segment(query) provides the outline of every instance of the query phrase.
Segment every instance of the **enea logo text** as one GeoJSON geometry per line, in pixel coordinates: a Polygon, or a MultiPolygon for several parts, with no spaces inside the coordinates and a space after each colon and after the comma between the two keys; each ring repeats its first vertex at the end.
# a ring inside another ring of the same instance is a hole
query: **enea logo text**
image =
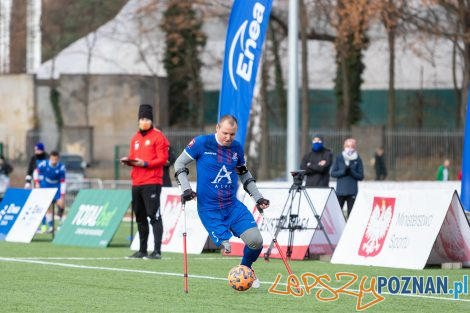
{"type": "Polygon", "coordinates": [[[261,24],[263,20],[263,15],[266,7],[258,2],[253,7],[252,21],[246,20],[241,24],[234,37],[231,44],[228,61],[229,62],[228,67],[230,77],[232,85],[235,90],[238,90],[234,74],[234,58],[237,58],[235,74],[250,83],[252,77],[252,73],[255,56],[253,52],[257,47],[257,40],[259,39],[261,32],[261,24]],[[248,27],[248,34],[246,30],[248,27]]]}

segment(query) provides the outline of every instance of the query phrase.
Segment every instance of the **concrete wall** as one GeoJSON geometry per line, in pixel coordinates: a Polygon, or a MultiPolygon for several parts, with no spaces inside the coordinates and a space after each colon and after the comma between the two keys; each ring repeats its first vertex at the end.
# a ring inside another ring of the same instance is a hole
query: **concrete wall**
{"type": "MultiPolygon", "coordinates": [[[[57,82],[60,93],[60,103],[66,135],[62,137],[61,148],[63,152],[75,153],[82,151],[83,156],[88,160],[112,160],[114,156],[114,146],[119,145],[129,144],[130,139],[137,130],[137,116],[138,108],[141,103],[148,103],[154,106],[155,124],[167,126],[168,120],[168,115],[167,87],[164,79],[152,77],[120,75],[62,75],[57,82]],[[74,134],[74,129],[78,131],[88,126],[94,140],[85,139],[78,133],[74,134]]],[[[51,82],[38,82],[37,90],[37,107],[40,136],[46,145],[55,148],[58,140],[57,128],[49,99],[51,82]]]]}
{"type": "Polygon", "coordinates": [[[30,75],[23,74],[19,75],[0,75],[0,142],[5,145],[6,157],[12,159],[24,160],[29,157],[26,152],[27,138],[28,131],[35,127],[35,115],[34,78],[30,75]]]}

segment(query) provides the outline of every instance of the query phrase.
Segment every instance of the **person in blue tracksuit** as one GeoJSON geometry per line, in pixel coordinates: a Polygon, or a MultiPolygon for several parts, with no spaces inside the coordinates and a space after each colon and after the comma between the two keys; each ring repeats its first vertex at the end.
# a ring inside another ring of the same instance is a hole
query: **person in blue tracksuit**
{"type": "MultiPolygon", "coordinates": [[[[65,206],[65,201],[66,183],[65,179],[66,171],[65,166],[60,161],[60,154],[56,151],[52,151],[48,159],[39,162],[34,173],[34,182],[36,188],[57,188],[57,192],[54,197],[52,205],[56,205],[58,209],[58,213],[59,219],[62,219],[65,206]]],[[[43,220],[42,231],[53,231],[53,220],[48,212],[43,220]],[[46,226],[46,219],[48,224],[46,226]]]]}

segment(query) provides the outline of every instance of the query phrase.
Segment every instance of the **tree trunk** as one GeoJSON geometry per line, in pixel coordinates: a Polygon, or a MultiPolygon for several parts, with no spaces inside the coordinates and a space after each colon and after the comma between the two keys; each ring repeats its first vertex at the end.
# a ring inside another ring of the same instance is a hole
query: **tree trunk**
{"type": "Polygon", "coordinates": [[[461,112],[462,103],[461,92],[459,88],[456,75],[457,75],[456,71],[457,71],[456,61],[457,53],[457,47],[458,43],[457,41],[453,41],[452,60],[452,75],[454,91],[456,98],[456,116],[455,114],[456,122],[456,129],[460,129],[462,125],[461,112]]]}
{"type": "Polygon", "coordinates": [[[395,125],[395,109],[396,105],[395,88],[395,45],[396,29],[393,25],[388,31],[389,56],[389,79],[388,102],[388,113],[387,128],[390,130],[394,129],[395,125]]]}
{"type": "Polygon", "coordinates": [[[260,96],[261,106],[260,125],[261,129],[260,158],[260,163],[258,177],[261,179],[268,180],[271,178],[270,171],[271,165],[269,161],[269,143],[268,120],[268,92],[267,88],[269,83],[268,70],[266,58],[262,58],[265,60],[261,68],[261,85],[260,96]]]}
{"type": "Polygon", "coordinates": [[[275,31],[272,23],[270,21],[269,25],[271,42],[272,42],[272,52],[274,57],[275,77],[275,86],[276,98],[278,99],[279,109],[279,113],[278,124],[280,129],[286,129],[287,121],[286,122],[287,112],[287,107],[286,92],[284,88],[284,80],[283,78],[281,62],[279,54],[279,45],[278,40],[276,36],[276,31],[275,31]]]}
{"type": "Polygon", "coordinates": [[[308,23],[306,10],[304,0],[300,0],[300,23],[301,45],[301,71],[302,75],[301,88],[301,136],[300,155],[303,156],[307,151],[307,144],[309,140],[309,87],[308,64],[308,42],[306,34],[306,31],[308,27],[308,23]]]}
{"type": "Polygon", "coordinates": [[[262,76],[264,64],[264,56],[260,61],[260,67],[256,77],[256,81],[253,93],[252,107],[250,113],[249,122],[250,140],[245,142],[245,146],[247,146],[246,153],[248,159],[247,163],[251,163],[250,168],[252,169],[252,173],[256,178],[259,173],[260,153],[260,144],[263,140],[261,126],[262,106],[262,102],[263,102],[261,89],[262,85],[262,76]]]}
{"type": "MultiPolygon", "coordinates": [[[[462,95],[461,102],[460,119],[465,127],[469,126],[470,121],[466,121],[466,112],[468,109],[468,100],[469,94],[468,94],[470,75],[470,44],[468,41],[464,41],[464,74],[462,86],[462,95]]],[[[461,13],[460,17],[461,21],[462,32],[465,34],[468,34],[470,27],[470,10],[465,4],[465,2],[459,1],[459,6],[461,13]]]]}
{"type": "Polygon", "coordinates": [[[53,111],[57,129],[58,137],[56,144],[56,150],[59,151],[61,150],[61,146],[63,134],[63,118],[61,109],[60,104],[60,92],[59,92],[56,79],[54,79],[54,74],[56,62],[56,53],[54,53],[54,56],[51,61],[51,75],[50,79],[53,85],[50,87],[49,98],[51,106],[53,111]]]}
{"type": "Polygon", "coordinates": [[[342,82],[341,80],[342,88],[342,105],[343,103],[342,110],[341,119],[339,127],[342,128],[350,128],[350,124],[349,122],[350,118],[351,98],[351,94],[349,76],[349,68],[347,62],[347,57],[341,54],[341,58],[342,82]]]}
{"type": "Polygon", "coordinates": [[[466,111],[468,108],[468,92],[470,77],[470,43],[464,45],[465,52],[464,65],[464,74],[462,86],[462,95],[461,102],[462,104],[460,112],[460,118],[463,122],[462,124],[466,126],[467,121],[465,120],[466,118],[466,111]]]}

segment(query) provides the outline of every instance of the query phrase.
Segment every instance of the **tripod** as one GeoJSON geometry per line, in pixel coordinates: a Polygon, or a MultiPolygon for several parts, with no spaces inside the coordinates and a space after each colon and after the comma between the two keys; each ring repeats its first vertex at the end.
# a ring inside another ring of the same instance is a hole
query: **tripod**
{"type": "MultiPolygon", "coordinates": [[[[305,186],[302,186],[302,180],[299,181],[294,179],[294,183],[289,190],[289,194],[285,203],[280,217],[275,229],[274,238],[276,241],[281,230],[287,229],[289,231],[287,251],[286,254],[289,260],[293,252],[294,235],[295,230],[319,229],[323,231],[325,237],[332,251],[334,250],[333,246],[319,216],[316,211],[312,202],[306,190],[305,186]],[[302,193],[305,197],[309,207],[317,221],[317,226],[314,228],[303,227],[299,223],[299,213],[302,193]],[[295,212],[293,212],[293,203],[298,195],[298,205],[295,212]],[[285,225],[288,220],[287,227],[285,225]]],[[[264,260],[268,261],[274,245],[274,239],[270,245],[264,256],[264,260]]]]}

